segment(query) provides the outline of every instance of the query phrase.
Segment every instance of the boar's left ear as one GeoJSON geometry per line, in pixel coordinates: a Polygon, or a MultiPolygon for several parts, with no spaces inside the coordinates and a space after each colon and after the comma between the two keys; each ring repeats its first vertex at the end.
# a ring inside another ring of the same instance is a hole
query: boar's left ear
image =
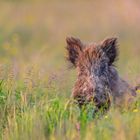
{"type": "Polygon", "coordinates": [[[109,65],[111,65],[116,59],[118,55],[118,51],[117,38],[110,38],[106,39],[102,42],[101,47],[106,54],[109,59],[109,65]]]}

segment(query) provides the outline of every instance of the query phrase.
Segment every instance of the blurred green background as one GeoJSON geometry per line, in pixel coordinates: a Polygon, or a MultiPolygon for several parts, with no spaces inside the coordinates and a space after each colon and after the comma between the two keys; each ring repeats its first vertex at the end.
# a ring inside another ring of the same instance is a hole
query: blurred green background
{"type": "Polygon", "coordinates": [[[129,0],[119,0],[115,1],[107,0],[87,0],[89,1],[79,0],[76,1],[72,0],[52,0],[42,1],[38,0],[34,1],[20,0],[0,0],[0,7],[1,10],[0,15],[0,62],[3,63],[8,62],[12,63],[16,63],[18,69],[22,69],[19,63],[33,63],[38,64],[42,66],[47,67],[48,71],[59,69],[66,69],[65,62],[65,55],[66,57],[65,46],[66,46],[65,39],[68,36],[73,36],[78,37],[85,42],[97,42],[101,41],[105,38],[113,36],[118,37],[119,46],[120,52],[119,60],[117,65],[121,73],[127,77],[127,75],[131,75],[131,71],[136,78],[139,74],[140,68],[139,64],[140,54],[139,37],[140,39],[140,29],[139,25],[140,21],[140,7],[139,9],[140,2],[137,0],[133,1],[129,0]],[[135,73],[134,75],[133,70],[135,73]]]}

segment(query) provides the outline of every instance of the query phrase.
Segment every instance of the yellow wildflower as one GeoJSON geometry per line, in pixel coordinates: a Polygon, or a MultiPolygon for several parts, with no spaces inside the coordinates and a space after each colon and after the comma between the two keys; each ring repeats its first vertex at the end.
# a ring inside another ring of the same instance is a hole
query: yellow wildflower
{"type": "Polygon", "coordinates": [[[133,112],[138,112],[138,109],[134,109],[133,112]]]}
{"type": "Polygon", "coordinates": [[[140,90],[139,88],[136,92],[139,94],[140,94],[140,90]]]}
{"type": "Polygon", "coordinates": [[[109,117],[106,115],[105,118],[106,119],[109,117]]]}

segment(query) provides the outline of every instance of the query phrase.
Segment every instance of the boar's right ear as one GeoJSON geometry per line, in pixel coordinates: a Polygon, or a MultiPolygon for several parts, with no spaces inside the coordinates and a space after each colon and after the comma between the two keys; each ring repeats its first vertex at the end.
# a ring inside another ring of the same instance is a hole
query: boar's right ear
{"type": "Polygon", "coordinates": [[[67,37],[66,39],[67,45],[66,50],[67,48],[68,54],[67,58],[69,62],[70,61],[75,67],[76,65],[76,63],[79,56],[82,51],[82,47],[83,45],[81,41],[79,40],[81,39],[71,37],[67,37]]]}

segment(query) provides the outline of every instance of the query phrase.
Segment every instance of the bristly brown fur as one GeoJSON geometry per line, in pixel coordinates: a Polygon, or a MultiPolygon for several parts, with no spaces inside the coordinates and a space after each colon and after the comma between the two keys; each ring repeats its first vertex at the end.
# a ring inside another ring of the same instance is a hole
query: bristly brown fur
{"type": "Polygon", "coordinates": [[[67,58],[76,68],[78,72],[78,76],[72,93],[73,97],[77,100],[80,107],[90,102],[94,102],[95,106],[96,106],[96,110],[98,110],[104,106],[106,106],[104,110],[108,110],[110,106],[111,102],[110,97],[111,95],[113,97],[113,101],[116,105],[120,106],[124,104],[124,103],[128,103],[136,94],[134,88],[131,87],[127,82],[120,78],[116,69],[114,66],[114,62],[118,56],[118,51],[117,38],[109,38],[98,44],[92,44],[88,45],[84,44],[78,39],[71,37],[66,39],[67,45],[68,56],[67,58]]]}

